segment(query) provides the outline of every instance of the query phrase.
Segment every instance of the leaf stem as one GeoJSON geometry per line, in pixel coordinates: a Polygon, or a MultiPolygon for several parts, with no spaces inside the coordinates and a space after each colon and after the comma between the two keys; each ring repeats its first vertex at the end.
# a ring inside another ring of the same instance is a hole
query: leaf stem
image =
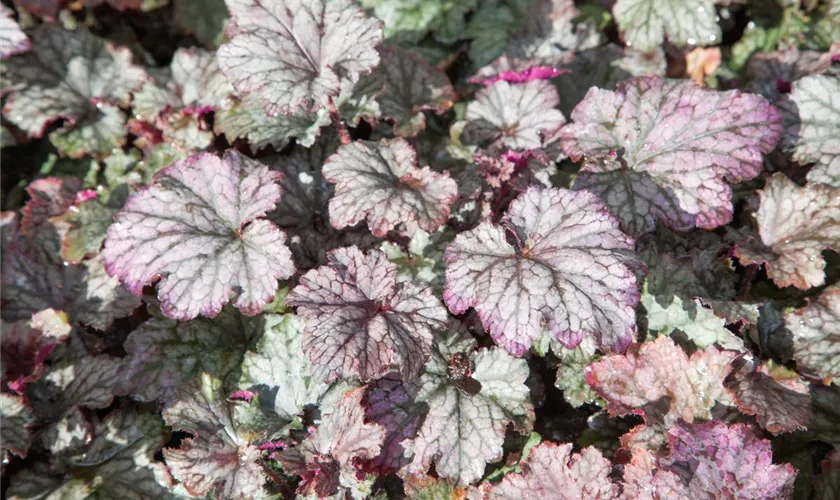
{"type": "Polygon", "coordinates": [[[342,145],[348,145],[351,141],[348,133],[341,121],[341,119],[334,102],[331,96],[327,98],[328,100],[329,111],[332,121],[338,132],[340,141],[342,145]]]}

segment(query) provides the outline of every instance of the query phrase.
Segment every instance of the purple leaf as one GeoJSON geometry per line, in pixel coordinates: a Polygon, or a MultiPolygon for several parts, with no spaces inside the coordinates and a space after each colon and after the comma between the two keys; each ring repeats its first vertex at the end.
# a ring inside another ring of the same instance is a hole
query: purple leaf
{"type": "Polygon", "coordinates": [[[54,18],[58,13],[62,6],[63,0],[14,0],[14,4],[37,16],[49,18],[54,18]]]}
{"type": "Polygon", "coordinates": [[[397,471],[410,462],[410,457],[406,456],[403,441],[414,438],[422,422],[425,412],[424,406],[415,402],[416,392],[416,384],[404,384],[399,375],[393,373],[368,384],[363,403],[365,408],[365,417],[371,422],[377,423],[386,429],[387,433],[384,439],[381,453],[376,458],[362,462],[362,468],[367,471],[375,472],[384,475],[393,471],[397,471]]]}
{"type": "Polygon", "coordinates": [[[44,23],[34,31],[32,50],[27,54],[8,60],[8,77],[16,89],[4,106],[3,114],[32,137],[41,137],[49,124],[63,118],[67,121],[64,127],[50,134],[51,141],[65,154],[77,158],[89,153],[103,155],[125,142],[125,115],[118,107],[127,105],[131,91],[140,86],[147,76],[144,70],[132,64],[131,52],[126,48],[118,48],[91,34],[83,26],[70,32],[55,24],[44,23]]]}
{"type": "Polygon", "coordinates": [[[318,428],[299,445],[293,448],[288,448],[278,453],[286,473],[301,476],[302,480],[297,490],[298,495],[305,496],[316,495],[322,499],[336,492],[344,476],[351,477],[356,475],[355,464],[362,459],[372,459],[378,455],[386,433],[384,428],[374,423],[365,423],[365,414],[361,403],[365,388],[356,388],[345,393],[333,412],[325,417],[318,428]]]}
{"type": "Polygon", "coordinates": [[[613,417],[631,414],[645,415],[647,422],[655,418],[645,410],[646,405],[656,404],[665,397],[669,405],[664,416],[664,426],[671,426],[681,420],[690,423],[697,419],[711,419],[711,407],[718,401],[729,402],[729,397],[722,383],[730,371],[732,362],[739,354],[729,351],[720,351],[712,345],[689,356],[668,337],[661,337],[653,341],[635,345],[626,355],[608,355],[586,368],[586,383],[608,401],[607,409],[613,417]]]}
{"type": "Polygon", "coordinates": [[[193,496],[204,496],[211,492],[218,498],[249,500],[261,493],[266,477],[259,462],[261,452],[256,444],[251,442],[247,433],[240,433],[231,418],[231,403],[225,401],[221,382],[204,373],[198,383],[184,385],[167,401],[162,414],[166,423],[175,429],[187,431],[194,436],[183,440],[179,448],[164,448],[163,454],[167,464],[189,494],[193,496]]]}
{"type": "Polygon", "coordinates": [[[507,148],[524,150],[544,148],[544,137],[553,135],[565,122],[563,114],[556,108],[559,102],[557,91],[551,83],[543,80],[533,80],[522,84],[512,84],[505,81],[499,81],[479,91],[476,95],[476,99],[467,105],[464,117],[467,122],[464,133],[470,141],[485,144],[500,144],[507,148]]]}
{"type": "Polygon", "coordinates": [[[747,498],[782,499],[791,497],[796,470],[789,464],[773,464],[770,442],[756,437],[746,425],[736,424],[730,427],[718,420],[704,424],[676,427],[669,432],[668,445],[672,454],[658,462],[660,466],[677,474],[686,488],[683,498],[747,498]]]}
{"type": "Polygon", "coordinates": [[[102,253],[109,273],[118,277],[132,293],[141,294],[143,287],[160,278],[158,293],[163,313],[175,319],[190,319],[198,315],[215,316],[234,293],[234,305],[247,315],[259,314],[276,293],[279,279],[289,278],[294,272],[291,255],[285,244],[285,234],[269,221],[259,218],[274,208],[281,195],[278,173],[234,151],[228,151],[222,159],[210,154],[198,154],[177,162],[156,174],[152,185],[132,195],[108,232],[102,253]]]}
{"type": "Polygon", "coordinates": [[[26,191],[30,198],[21,211],[21,218],[20,229],[23,234],[32,238],[36,237],[39,231],[49,231],[48,224],[51,217],[63,215],[72,204],[75,197],[82,187],[82,182],[78,179],[73,177],[65,179],[53,177],[34,180],[26,187],[26,191]]]}
{"type": "Polygon", "coordinates": [[[411,463],[402,469],[401,474],[422,474],[427,472],[432,464],[440,477],[454,480],[464,486],[476,481],[482,476],[487,462],[496,462],[502,458],[505,431],[510,423],[517,432],[527,433],[533,428],[534,412],[529,389],[525,382],[528,377],[528,365],[524,360],[513,358],[501,349],[494,348],[475,351],[476,343],[457,323],[435,346],[424,373],[417,381],[418,388],[414,403],[428,406],[428,411],[415,439],[403,441],[406,456],[413,456],[411,463]],[[467,381],[479,391],[465,391],[467,381]]]}
{"type": "Polygon", "coordinates": [[[753,78],[749,88],[755,92],[759,93],[772,102],[778,104],[786,94],[790,92],[792,83],[804,77],[827,72],[831,67],[831,59],[833,54],[840,53],[840,45],[832,46],[831,52],[801,51],[794,47],[778,52],[764,52],[753,55],[750,59],[748,69],[753,78]]]}
{"type": "Polygon", "coordinates": [[[446,310],[428,288],[421,288],[413,284],[397,282],[397,266],[389,261],[383,252],[375,250],[365,255],[356,247],[336,249],[328,255],[329,264],[307,272],[286,299],[286,305],[295,307],[306,322],[303,348],[312,362],[314,376],[327,382],[356,375],[364,381],[376,378],[397,367],[406,379],[414,377],[428,358],[431,348],[433,331],[444,327],[447,317],[446,310]]]}
{"type": "Polygon", "coordinates": [[[4,22],[0,28],[0,58],[5,59],[10,56],[26,52],[31,48],[31,43],[14,18],[14,11],[4,5],[0,5],[0,18],[4,22]]]}
{"type": "Polygon", "coordinates": [[[761,193],[761,201],[756,216],[761,242],[740,244],[735,252],[742,263],[760,263],[766,265],[767,273],[778,287],[794,286],[803,290],[822,285],[825,280],[825,260],[820,253],[827,248],[840,249],[840,227],[836,222],[840,214],[840,189],[819,184],[800,187],[780,172],[770,177],[761,193]]]}
{"type": "Polygon", "coordinates": [[[417,167],[417,154],[413,147],[402,138],[392,139],[383,139],[379,143],[359,141],[340,147],[336,153],[328,158],[322,169],[324,177],[328,182],[335,184],[335,194],[329,203],[330,221],[338,229],[354,225],[366,218],[372,234],[383,237],[400,223],[416,221],[419,227],[429,232],[436,230],[449,217],[449,207],[457,197],[457,184],[446,173],[438,173],[427,166],[421,169],[417,167]]]}
{"type": "Polygon", "coordinates": [[[340,77],[352,84],[379,63],[379,56],[375,48],[381,40],[381,27],[378,21],[368,18],[351,0],[288,0],[281,2],[262,0],[225,0],[232,18],[226,31],[232,39],[218,50],[218,63],[237,91],[247,94],[256,93],[262,100],[267,114],[292,114],[299,106],[311,111],[326,107],[329,99],[338,95],[341,88],[340,77]]]}
{"type": "Polygon", "coordinates": [[[544,442],[531,450],[530,455],[520,463],[522,474],[506,474],[500,484],[488,488],[488,499],[495,500],[522,498],[548,498],[559,494],[563,499],[602,500],[617,498],[619,487],[610,480],[611,464],[595,447],[587,447],[579,453],[572,453],[573,444],[559,444],[544,442]]]}
{"type": "Polygon", "coordinates": [[[793,349],[793,356],[799,369],[804,372],[813,372],[826,381],[840,378],[840,288],[830,288],[821,293],[817,299],[804,307],[788,313],[784,316],[785,325],[792,335],[793,349]]]}
{"type": "Polygon", "coordinates": [[[592,193],[532,187],[512,202],[500,226],[485,221],[475,229],[459,234],[446,250],[445,259],[447,263],[444,299],[453,314],[461,314],[473,306],[496,343],[515,356],[522,356],[545,328],[568,348],[574,348],[585,335],[594,335],[603,351],[623,352],[633,340],[636,329],[634,308],[639,299],[635,276],[631,268],[635,263],[633,240],[618,230],[618,222],[592,193]]]}
{"type": "Polygon", "coordinates": [[[0,416],[3,422],[0,438],[2,445],[0,449],[0,456],[5,461],[9,460],[7,452],[13,453],[21,457],[26,457],[30,444],[30,432],[28,427],[35,420],[31,410],[27,407],[23,397],[2,393],[0,397],[0,416]]]}
{"type": "Polygon", "coordinates": [[[736,91],[719,92],[701,88],[688,81],[646,77],[622,81],[615,92],[593,88],[572,113],[573,122],[564,127],[561,135],[563,150],[575,161],[584,160],[583,168],[575,183],[575,189],[589,189],[600,196],[633,234],[638,235],[653,231],[657,218],[675,229],[684,231],[696,226],[709,229],[728,223],[732,217],[731,189],[724,180],[735,183],[753,179],[762,170],[762,153],[769,153],[775,145],[782,129],[780,114],[761,97],[736,91]]]}
{"type": "Polygon", "coordinates": [[[747,355],[733,362],[732,371],[724,382],[728,390],[733,394],[735,403],[741,412],[750,415],[754,415],[761,426],[776,435],[797,430],[805,430],[812,415],[811,406],[811,397],[807,385],[800,379],[799,375],[781,366],[775,366],[771,363],[758,364],[753,356],[747,355]]]}

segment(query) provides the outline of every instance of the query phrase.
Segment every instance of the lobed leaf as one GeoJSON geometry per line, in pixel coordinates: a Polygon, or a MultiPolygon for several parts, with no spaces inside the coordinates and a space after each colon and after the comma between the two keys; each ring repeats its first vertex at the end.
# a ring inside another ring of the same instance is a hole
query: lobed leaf
{"type": "Polygon", "coordinates": [[[827,248],[840,249],[840,189],[818,184],[800,187],[780,172],[770,178],[760,193],[761,201],[756,216],[761,243],[746,242],[738,246],[736,253],[742,263],[760,263],[765,265],[768,274],[779,287],[794,286],[801,289],[806,289],[823,284],[825,279],[825,261],[820,252],[827,248]]]}
{"type": "Polygon", "coordinates": [[[175,319],[191,319],[199,314],[214,317],[234,294],[234,305],[244,313],[251,315],[259,313],[276,294],[279,279],[289,278],[294,272],[291,255],[285,244],[285,235],[273,223],[259,218],[274,208],[282,193],[277,183],[280,175],[234,151],[228,151],[222,159],[210,154],[199,154],[178,161],[156,174],[152,185],[132,195],[109,229],[102,252],[109,274],[118,277],[132,293],[139,294],[145,286],[160,278],[158,294],[164,314],[175,319]]]}
{"type": "Polygon", "coordinates": [[[31,48],[31,43],[27,37],[13,17],[15,12],[3,4],[0,8],[0,17],[3,21],[3,25],[0,28],[0,58],[5,59],[8,57],[26,52],[31,48]]]}
{"type": "Polygon", "coordinates": [[[685,231],[695,226],[709,229],[728,223],[732,217],[731,189],[725,181],[736,183],[754,178],[761,170],[763,153],[772,151],[782,130],[781,119],[777,111],[761,97],[736,91],[719,92],[701,88],[688,81],[646,77],[621,81],[615,92],[592,88],[571,115],[573,122],[563,127],[561,135],[563,151],[575,161],[585,160],[582,170],[575,182],[575,189],[589,189],[601,197],[632,234],[638,235],[653,231],[657,218],[676,230],[685,231]]]}
{"type": "Polygon", "coordinates": [[[470,231],[460,233],[446,249],[445,259],[447,263],[444,299],[451,312],[462,315],[470,306],[475,308],[483,324],[495,341],[513,355],[522,356],[545,328],[568,348],[574,348],[586,334],[594,336],[603,350],[623,353],[633,340],[636,326],[634,308],[639,299],[635,277],[630,266],[634,266],[633,241],[618,229],[618,221],[608,214],[602,203],[591,193],[532,187],[512,202],[500,226],[487,222],[470,231]],[[508,233],[518,240],[515,246],[508,241],[508,233]]]}
{"type": "Polygon", "coordinates": [[[376,379],[396,367],[407,380],[416,375],[430,354],[432,342],[432,332],[443,327],[447,319],[446,311],[429,289],[406,283],[397,283],[397,266],[389,261],[383,252],[375,250],[365,255],[356,247],[336,249],[329,254],[329,264],[307,272],[286,299],[286,305],[297,308],[298,313],[306,322],[303,348],[312,362],[316,378],[329,382],[341,378],[357,376],[364,381],[376,379]]]}
{"type": "Polygon", "coordinates": [[[840,338],[840,289],[832,288],[825,291],[813,302],[804,307],[785,314],[784,319],[785,325],[792,335],[793,355],[799,369],[815,373],[825,380],[829,380],[840,377],[840,338]]]}
{"type": "Polygon", "coordinates": [[[369,228],[374,235],[382,237],[399,224],[415,221],[419,227],[427,231],[433,231],[445,222],[449,215],[449,207],[457,197],[457,184],[446,173],[438,173],[427,166],[421,169],[417,167],[417,153],[405,140],[398,138],[393,140],[383,139],[378,143],[359,141],[340,147],[336,153],[328,158],[322,170],[325,179],[335,185],[335,194],[329,202],[330,222],[339,229],[354,225],[367,218],[369,228]]]}
{"type": "Polygon", "coordinates": [[[645,51],[653,49],[662,43],[665,39],[677,46],[692,45],[716,45],[721,39],[721,29],[717,24],[714,0],[617,0],[613,8],[613,15],[627,45],[645,51]]]}
{"type": "Polygon", "coordinates": [[[351,0],[287,0],[280,2],[265,0],[225,0],[232,18],[228,25],[229,42],[221,46],[218,52],[219,65],[236,90],[244,94],[255,93],[261,98],[267,115],[292,114],[298,108],[314,111],[327,107],[328,100],[338,95],[341,88],[340,77],[344,77],[351,85],[379,63],[379,56],[375,49],[382,37],[379,21],[368,18],[351,0]]]}

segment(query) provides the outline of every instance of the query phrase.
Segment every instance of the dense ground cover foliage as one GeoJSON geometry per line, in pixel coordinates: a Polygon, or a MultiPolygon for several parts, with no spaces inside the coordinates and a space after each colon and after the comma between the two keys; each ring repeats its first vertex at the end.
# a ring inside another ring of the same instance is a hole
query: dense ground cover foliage
{"type": "Polygon", "coordinates": [[[2,7],[2,386],[0,392],[3,496],[14,499],[281,498],[554,499],[840,498],[840,264],[840,43],[840,0],[4,0],[2,7]]]}

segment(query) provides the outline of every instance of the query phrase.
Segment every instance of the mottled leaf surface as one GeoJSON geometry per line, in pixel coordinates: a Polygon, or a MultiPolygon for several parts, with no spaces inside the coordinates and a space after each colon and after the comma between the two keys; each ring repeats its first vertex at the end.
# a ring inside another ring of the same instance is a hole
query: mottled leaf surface
{"type": "Polygon", "coordinates": [[[44,23],[33,32],[33,46],[29,53],[8,61],[6,77],[19,87],[4,105],[4,115],[32,137],[40,137],[50,123],[63,118],[68,122],[63,128],[53,133],[51,138],[63,152],[75,158],[87,153],[104,154],[123,144],[125,116],[118,106],[127,105],[130,92],[140,86],[146,77],[144,70],[132,64],[131,52],[125,48],[118,48],[91,34],[84,27],[69,32],[56,24],[44,23]]]}
{"type": "Polygon", "coordinates": [[[576,189],[589,189],[600,196],[631,233],[642,234],[653,230],[657,218],[677,230],[687,230],[695,226],[710,229],[729,222],[732,216],[731,189],[726,181],[735,183],[753,179],[761,170],[763,154],[772,151],[782,130],[781,117],[762,97],[737,91],[718,92],[700,88],[685,80],[669,80],[656,77],[644,77],[622,81],[615,91],[592,88],[571,115],[574,122],[565,126],[561,134],[563,150],[575,161],[583,161],[583,168],[574,184],[576,189]]]}
{"type": "Polygon", "coordinates": [[[414,438],[426,413],[424,405],[415,401],[416,393],[416,384],[404,383],[399,374],[392,373],[368,384],[363,402],[365,409],[365,417],[370,421],[380,425],[387,430],[380,454],[374,458],[363,462],[363,469],[383,474],[392,471],[397,471],[410,462],[410,456],[406,456],[403,442],[414,438]]]}
{"type": "Polygon", "coordinates": [[[669,432],[668,443],[671,453],[666,459],[660,459],[660,465],[678,474],[686,488],[686,498],[758,498],[777,499],[790,498],[796,471],[790,464],[773,464],[771,447],[769,441],[756,437],[744,423],[727,426],[724,422],[716,421],[705,424],[676,427],[669,432]]]}
{"type": "Polygon", "coordinates": [[[630,267],[634,262],[632,239],[618,230],[618,222],[591,193],[533,187],[513,201],[500,226],[485,221],[471,231],[460,233],[447,248],[445,258],[447,263],[444,299],[453,314],[463,314],[470,306],[476,309],[483,324],[497,343],[516,356],[522,356],[545,328],[568,348],[573,348],[587,335],[594,336],[603,350],[623,352],[633,340],[636,326],[634,308],[639,298],[635,277],[630,267]]]}
{"type": "Polygon", "coordinates": [[[799,368],[816,374],[826,380],[840,378],[840,289],[833,288],[825,291],[814,301],[801,309],[787,313],[784,318],[786,327],[792,332],[793,354],[799,368]]]}
{"type": "Polygon", "coordinates": [[[543,80],[534,80],[521,84],[514,84],[504,81],[499,81],[477,92],[476,99],[467,105],[464,117],[467,122],[464,133],[470,141],[485,144],[496,143],[512,149],[538,149],[544,147],[544,137],[553,135],[565,122],[563,114],[556,108],[560,100],[556,89],[550,82],[543,80]]]}
{"type": "Polygon", "coordinates": [[[717,24],[714,0],[617,0],[613,8],[613,15],[626,43],[642,51],[648,51],[660,45],[665,39],[677,46],[692,45],[716,45],[721,39],[721,30],[717,24]]]}
{"type": "Polygon", "coordinates": [[[0,8],[0,17],[3,21],[3,25],[0,28],[0,56],[3,60],[10,56],[25,52],[30,49],[31,44],[28,38],[14,19],[14,11],[3,4],[0,8]]]}
{"type": "Polygon", "coordinates": [[[338,95],[341,89],[340,78],[346,78],[351,85],[380,62],[376,48],[382,37],[379,21],[369,18],[350,0],[289,0],[281,3],[267,0],[225,0],[233,21],[228,26],[228,34],[232,39],[218,50],[219,64],[236,90],[244,94],[255,93],[260,97],[268,114],[290,114],[302,107],[308,110],[325,108],[329,99],[338,95]]]}
{"type": "Polygon", "coordinates": [[[346,392],[334,410],[324,418],[319,427],[298,446],[280,452],[279,457],[287,473],[301,476],[302,480],[297,490],[298,495],[307,496],[315,494],[321,499],[336,492],[340,484],[351,482],[356,473],[355,464],[362,459],[372,459],[379,454],[385,434],[385,429],[378,424],[366,422],[362,400],[365,388],[357,388],[346,392]]]}
{"type": "Polygon", "coordinates": [[[421,474],[426,472],[433,463],[439,476],[467,485],[476,481],[483,475],[486,463],[498,461],[502,456],[505,430],[510,423],[519,433],[528,433],[533,425],[534,415],[529,390],[525,383],[528,373],[528,367],[524,360],[513,358],[503,350],[497,348],[475,351],[475,341],[456,326],[436,344],[424,373],[418,380],[419,389],[415,401],[428,406],[428,411],[415,439],[403,443],[407,456],[413,456],[412,462],[401,470],[406,474],[421,474]],[[469,366],[466,374],[453,373],[450,368],[453,355],[467,360],[469,366]],[[461,387],[465,376],[481,384],[478,393],[468,393],[461,387]]]}
{"type": "Polygon", "coordinates": [[[210,493],[218,497],[243,500],[253,498],[260,492],[266,478],[258,461],[260,454],[258,447],[239,431],[231,416],[231,403],[226,402],[221,391],[221,381],[205,374],[195,383],[181,386],[167,402],[163,411],[163,416],[167,424],[174,428],[188,432],[194,437],[182,440],[180,448],[165,448],[163,454],[169,468],[191,496],[204,496],[210,493]]]}
{"type": "Polygon", "coordinates": [[[335,194],[329,202],[330,222],[338,229],[354,225],[366,219],[369,228],[373,234],[381,237],[401,223],[414,221],[425,231],[434,231],[448,219],[450,205],[457,197],[457,184],[445,173],[438,173],[429,167],[417,168],[417,153],[411,145],[403,139],[392,139],[383,139],[379,143],[359,141],[340,147],[336,153],[327,159],[322,170],[325,179],[335,185],[335,194]]]}
{"type": "Polygon", "coordinates": [[[737,254],[742,262],[764,264],[768,274],[779,287],[794,286],[801,289],[806,289],[823,284],[825,279],[825,261],[820,252],[827,248],[840,249],[840,189],[818,184],[800,187],[780,172],[769,179],[760,194],[761,200],[756,216],[760,241],[753,244],[739,245],[737,254]]]}
{"type": "Polygon", "coordinates": [[[653,418],[644,409],[645,405],[659,402],[664,398],[669,402],[664,414],[665,424],[671,426],[680,420],[690,423],[697,419],[711,419],[711,407],[718,401],[725,402],[730,401],[722,382],[731,370],[730,363],[738,356],[735,352],[719,350],[713,346],[700,350],[689,356],[668,337],[661,337],[653,341],[637,344],[625,355],[609,355],[589,366],[586,370],[587,383],[610,403],[606,408],[614,416],[633,414],[645,415],[649,419],[653,418]]]}
{"type": "Polygon", "coordinates": [[[781,102],[780,109],[786,117],[786,126],[783,145],[793,152],[793,159],[803,164],[812,163],[816,164],[808,174],[808,181],[827,184],[840,188],[840,142],[837,137],[840,132],[840,80],[837,76],[819,75],[806,77],[793,83],[793,88],[788,100],[781,102]]]}
{"type": "Polygon", "coordinates": [[[6,455],[7,451],[22,457],[27,455],[31,440],[29,426],[35,421],[31,410],[27,407],[23,398],[12,394],[2,393],[0,397],[0,414],[3,424],[0,436],[2,443],[0,450],[3,460],[7,459],[6,455]]]}
{"type": "Polygon", "coordinates": [[[422,288],[412,284],[397,282],[397,266],[389,261],[383,252],[374,250],[365,255],[356,247],[336,249],[329,254],[329,264],[307,272],[286,299],[286,304],[297,308],[298,314],[306,320],[303,348],[313,363],[312,370],[316,377],[328,382],[339,378],[357,376],[364,380],[374,379],[397,367],[407,379],[415,376],[429,356],[434,331],[444,328],[447,317],[444,307],[428,288],[422,288]]]}
{"type": "Polygon", "coordinates": [[[176,319],[189,319],[198,315],[215,316],[234,292],[234,305],[244,313],[253,315],[260,312],[276,293],[279,279],[289,278],[294,271],[290,253],[285,244],[285,235],[272,222],[259,218],[273,208],[280,197],[279,175],[266,167],[233,151],[228,151],[222,159],[210,154],[199,154],[177,162],[157,174],[151,186],[132,195],[108,232],[103,253],[109,273],[118,277],[132,293],[139,294],[143,287],[160,278],[158,293],[164,314],[176,319]]]}

